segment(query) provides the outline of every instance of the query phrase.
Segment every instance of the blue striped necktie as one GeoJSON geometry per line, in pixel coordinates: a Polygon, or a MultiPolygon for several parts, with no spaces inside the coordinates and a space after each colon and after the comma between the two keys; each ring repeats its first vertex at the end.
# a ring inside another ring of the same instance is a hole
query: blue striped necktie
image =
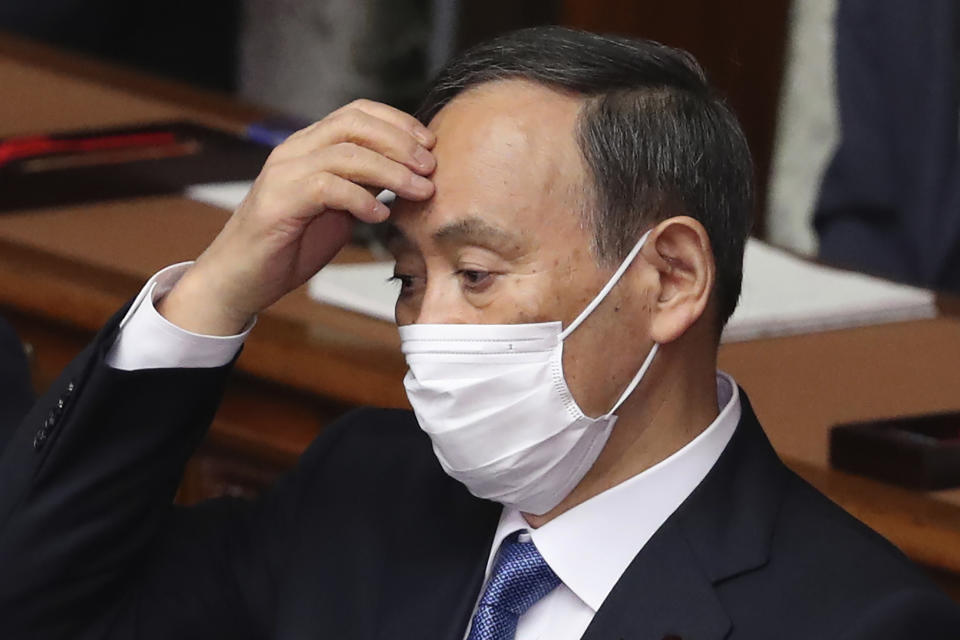
{"type": "Polygon", "coordinates": [[[491,575],[472,621],[468,640],[513,640],[519,617],[538,601],[560,584],[560,580],[547,564],[532,542],[520,542],[516,533],[503,542],[491,575]]]}

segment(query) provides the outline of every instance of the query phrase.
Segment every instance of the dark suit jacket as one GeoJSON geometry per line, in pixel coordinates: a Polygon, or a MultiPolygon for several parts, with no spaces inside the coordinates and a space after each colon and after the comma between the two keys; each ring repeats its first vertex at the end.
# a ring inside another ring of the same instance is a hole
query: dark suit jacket
{"type": "Polygon", "coordinates": [[[0,318],[0,454],[2,454],[6,444],[34,401],[34,396],[31,384],[30,373],[23,343],[12,327],[4,320],[0,318]]]}
{"type": "MultiPolygon", "coordinates": [[[[170,506],[182,469],[213,415],[229,369],[121,372],[108,369],[102,359],[113,339],[115,321],[65,373],[51,394],[41,400],[19,430],[0,461],[0,637],[5,639],[104,638],[446,639],[461,640],[479,589],[500,506],[475,498],[442,472],[424,435],[409,412],[365,409],[353,412],[324,432],[305,454],[297,468],[259,501],[218,500],[190,509],[170,506]]],[[[899,639],[960,637],[960,613],[898,551],[815,491],[780,464],[743,395],[743,418],[726,451],[704,481],[651,539],[610,594],[584,636],[589,640],[659,640],[672,634],[689,640],[750,639],[899,639]]]]}
{"type": "Polygon", "coordinates": [[[960,4],[953,0],[926,0],[917,3],[898,0],[839,0],[836,22],[836,63],[841,141],[823,178],[815,222],[820,241],[820,255],[823,260],[930,287],[960,292],[960,140],[957,133],[960,114],[960,33],[960,4]]]}

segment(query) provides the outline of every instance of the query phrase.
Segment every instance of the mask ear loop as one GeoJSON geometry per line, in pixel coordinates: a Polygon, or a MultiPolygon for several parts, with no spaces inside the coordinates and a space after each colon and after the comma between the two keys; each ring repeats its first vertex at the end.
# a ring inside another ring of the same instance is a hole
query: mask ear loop
{"type": "Polygon", "coordinates": [[[639,384],[652,363],[659,348],[659,343],[654,343],[641,367],[623,393],[612,408],[606,415],[609,416],[615,413],[631,394],[639,384]]]}
{"type": "Polygon", "coordinates": [[[597,295],[568,327],[563,330],[560,335],[560,339],[563,340],[577,328],[596,308],[605,298],[620,279],[632,263],[644,245],[646,240],[653,229],[644,233],[610,279],[597,295]]]}
{"type": "MultiPolygon", "coordinates": [[[[597,295],[577,317],[572,323],[561,332],[560,337],[561,341],[571,334],[596,308],[600,304],[619,281],[641,250],[652,230],[652,229],[644,233],[610,279],[597,295]]],[[[659,344],[654,343],[644,362],[614,406],[606,415],[609,416],[615,413],[639,384],[652,363],[659,348],[659,344]]]]}

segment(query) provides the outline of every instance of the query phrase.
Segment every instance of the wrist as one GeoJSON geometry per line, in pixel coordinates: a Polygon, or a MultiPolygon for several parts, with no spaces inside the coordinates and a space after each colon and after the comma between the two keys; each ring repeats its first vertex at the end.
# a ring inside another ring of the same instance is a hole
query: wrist
{"type": "Polygon", "coordinates": [[[239,334],[247,327],[254,314],[237,309],[213,279],[198,271],[194,264],[163,298],[157,302],[157,310],[167,321],[184,330],[201,335],[216,336],[227,336],[239,334]]]}

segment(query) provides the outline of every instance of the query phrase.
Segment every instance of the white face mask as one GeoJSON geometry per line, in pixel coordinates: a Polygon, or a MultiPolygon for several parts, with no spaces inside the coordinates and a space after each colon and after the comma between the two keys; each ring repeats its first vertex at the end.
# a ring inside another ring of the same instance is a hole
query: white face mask
{"type": "Polygon", "coordinates": [[[633,379],[608,413],[594,419],[585,415],[571,395],[562,371],[563,342],[599,305],[634,260],[650,232],[645,233],[598,295],[565,330],[559,322],[499,325],[415,324],[398,327],[409,370],[403,382],[420,426],[431,438],[436,456],[447,474],[464,484],[473,495],[540,516],[555,507],[573,490],[599,456],[617,418],[614,414],[643,378],[657,351],[656,343],[633,379]]]}

